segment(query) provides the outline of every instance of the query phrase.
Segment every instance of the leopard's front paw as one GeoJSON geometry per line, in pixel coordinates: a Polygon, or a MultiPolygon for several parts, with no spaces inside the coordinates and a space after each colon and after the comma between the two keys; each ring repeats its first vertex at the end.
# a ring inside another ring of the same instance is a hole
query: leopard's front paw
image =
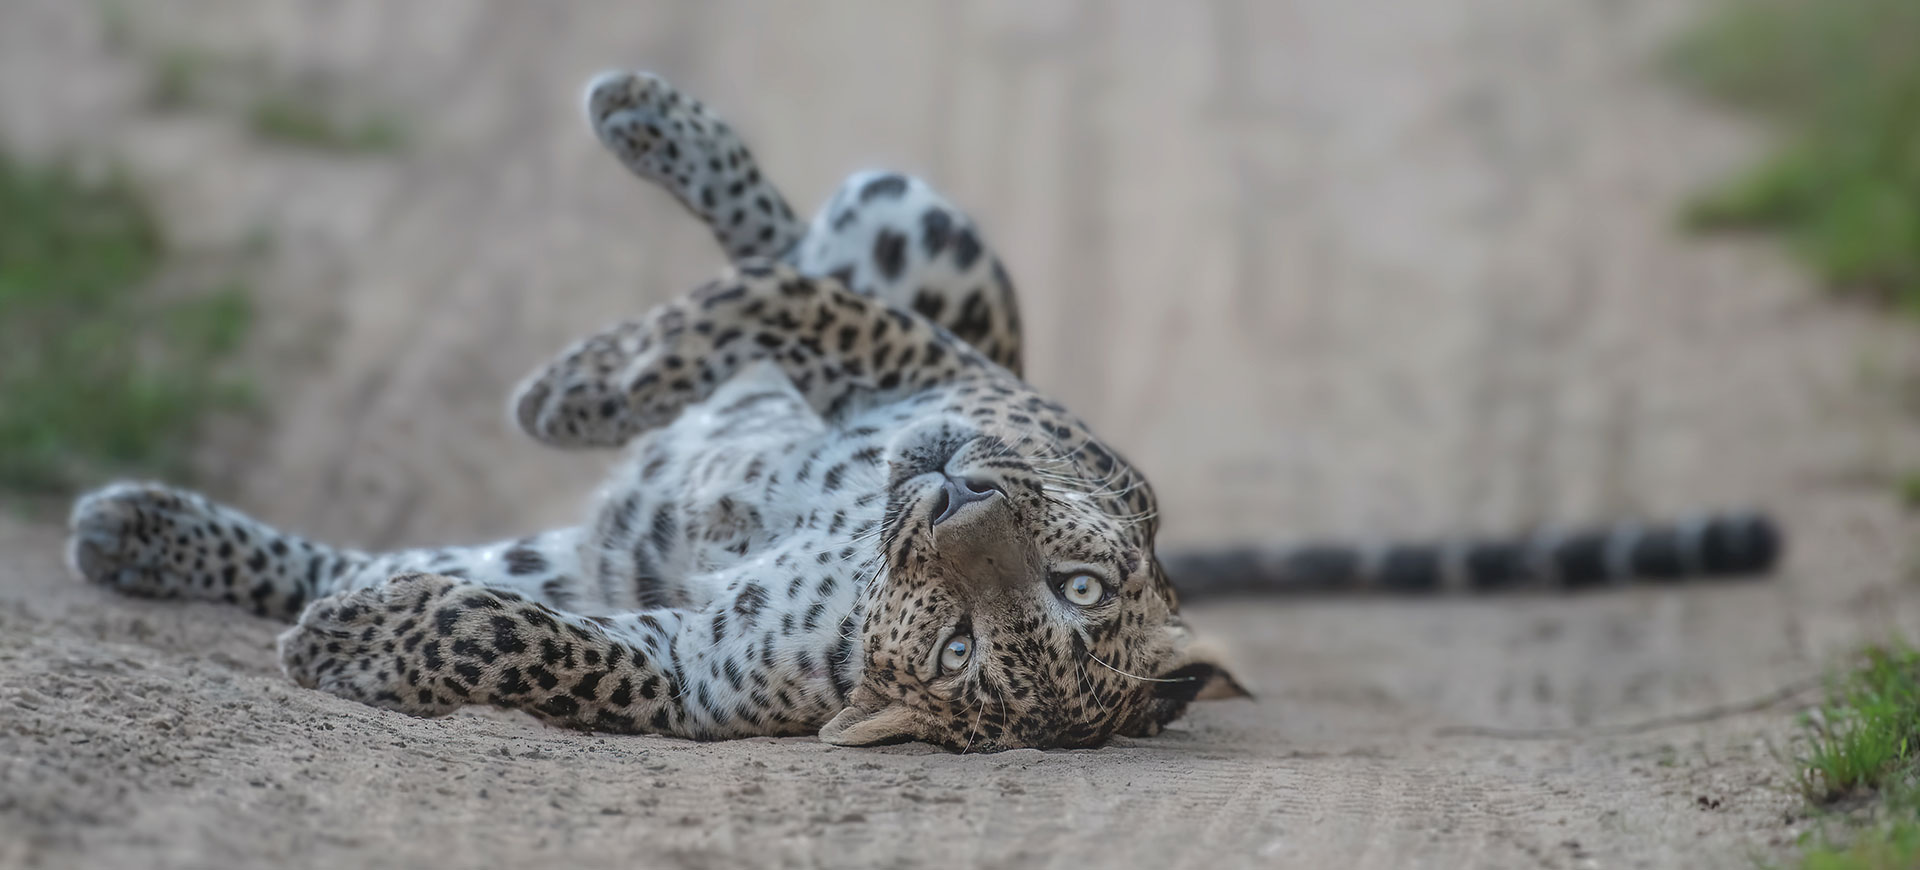
{"type": "Polygon", "coordinates": [[[514,418],[522,430],[543,443],[564,448],[621,446],[642,428],[633,417],[625,375],[651,344],[646,326],[628,322],[579,342],[551,364],[525,380],[516,391],[512,404],[514,418]]]}
{"type": "Polygon", "coordinates": [[[457,590],[477,588],[440,575],[410,574],[397,576],[380,585],[319,599],[307,606],[295,626],[278,636],[278,650],[284,672],[297,684],[374,706],[422,716],[445,715],[467,702],[459,683],[446,672],[450,650],[441,650],[435,623],[443,600],[457,590]]]}

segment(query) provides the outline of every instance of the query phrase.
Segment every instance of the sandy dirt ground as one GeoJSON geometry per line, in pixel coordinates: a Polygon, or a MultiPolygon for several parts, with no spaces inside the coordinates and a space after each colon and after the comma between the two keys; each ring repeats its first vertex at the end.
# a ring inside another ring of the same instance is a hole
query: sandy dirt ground
{"type": "Polygon", "coordinates": [[[1803,682],[1856,642],[1920,625],[1913,522],[1895,507],[1888,474],[1920,454],[1911,397],[1920,341],[1877,317],[1824,299],[1769,246],[1681,239],[1671,217],[1686,192],[1756,152],[1755,135],[1676,93],[1656,74],[1661,47],[1699,6],[1671,0],[1557,0],[839,3],[165,2],[128,4],[112,40],[98,3],[16,0],[0,7],[0,132],[15,149],[120,159],[157,192],[180,245],[216,249],[270,236],[258,357],[275,416],[270,433],[211,451],[225,497],[278,524],[364,547],[468,541],[566,522],[608,457],[547,452],[508,431],[501,408],[517,376],[576,334],[675,293],[716,271],[718,256],[700,227],[600,154],[578,118],[578,86],[604,66],[653,67],[708,98],[746,131],[799,207],[816,205],[846,171],[879,164],[925,173],[977,214],[1025,290],[1033,381],[1059,394],[1148,471],[1162,497],[1165,543],[1435,533],[1749,504],[1775,509],[1793,535],[1788,568],[1768,583],[1554,598],[1217,604],[1196,609],[1261,700],[1201,708],[1168,736],[1093,751],[956,756],[916,745],[858,752],[798,739],[713,744],[572,734],[493,712],[417,721],[294,688],[270,664],[275,625],[216,607],[121,601],[65,577],[57,527],[0,524],[0,866],[940,866],[1749,867],[1803,829],[1779,759],[1797,701],[1695,718],[1803,682]],[[318,154],[259,142],[221,111],[159,113],[142,106],[158,54],[263,55],[285,73],[334,76],[405,117],[410,145],[399,155],[318,154]]]}

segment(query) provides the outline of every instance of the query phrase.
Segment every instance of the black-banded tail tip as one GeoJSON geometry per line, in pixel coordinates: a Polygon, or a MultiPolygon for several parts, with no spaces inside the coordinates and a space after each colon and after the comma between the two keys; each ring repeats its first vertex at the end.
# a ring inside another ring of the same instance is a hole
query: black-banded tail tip
{"type": "Polygon", "coordinates": [[[1548,530],[1508,538],[1362,546],[1321,544],[1271,548],[1249,547],[1163,552],[1159,559],[1183,600],[1199,596],[1296,594],[1486,592],[1532,587],[1580,589],[1618,585],[1633,581],[1677,582],[1692,578],[1728,578],[1767,574],[1784,556],[1784,534],[1774,520],[1763,512],[1752,511],[1709,515],[1675,523],[1623,523],[1577,530],[1548,530]]]}
{"type": "Polygon", "coordinates": [[[1772,518],[1760,512],[1718,515],[1708,521],[1702,535],[1700,550],[1701,572],[1705,574],[1732,575],[1759,574],[1770,572],[1784,555],[1784,535],[1772,518]]]}

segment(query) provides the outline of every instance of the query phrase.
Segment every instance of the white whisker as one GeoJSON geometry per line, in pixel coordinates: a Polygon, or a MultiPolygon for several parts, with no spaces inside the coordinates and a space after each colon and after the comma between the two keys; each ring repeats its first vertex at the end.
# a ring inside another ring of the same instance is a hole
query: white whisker
{"type": "Polygon", "coordinates": [[[1165,683],[1190,682],[1199,678],[1193,676],[1173,678],[1157,678],[1135,675],[1119,669],[1103,661],[1089,651],[1088,658],[1114,672],[1129,678],[1145,682],[1160,682],[1165,683]]]}

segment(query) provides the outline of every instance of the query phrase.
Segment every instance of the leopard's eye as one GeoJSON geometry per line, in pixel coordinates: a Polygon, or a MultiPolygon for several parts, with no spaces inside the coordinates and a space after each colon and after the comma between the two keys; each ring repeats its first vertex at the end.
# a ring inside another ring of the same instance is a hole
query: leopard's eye
{"type": "Polygon", "coordinates": [[[940,661],[941,671],[946,672],[956,670],[964,666],[970,658],[972,650],[972,638],[964,634],[956,634],[947,640],[941,652],[940,661]]]}
{"type": "Polygon", "coordinates": [[[1075,605],[1084,607],[1098,604],[1106,597],[1106,587],[1101,581],[1089,574],[1076,574],[1063,581],[1060,587],[1060,593],[1065,600],[1075,605]]]}

